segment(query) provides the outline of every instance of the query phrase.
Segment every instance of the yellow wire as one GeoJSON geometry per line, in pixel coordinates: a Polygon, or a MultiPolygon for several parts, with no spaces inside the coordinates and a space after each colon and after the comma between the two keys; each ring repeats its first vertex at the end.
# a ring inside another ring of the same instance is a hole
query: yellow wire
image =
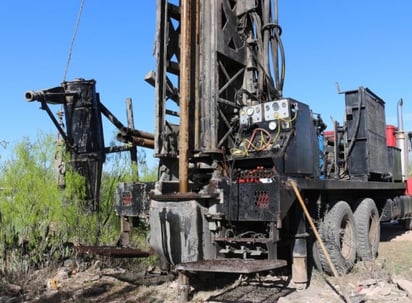
{"type": "Polygon", "coordinates": [[[277,140],[280,134],[280,129],[281,127],[279,122],[277,122],[278,126],[277,124],[277,132],[274,138],[273,137],[273,142],[274,144],[277,140]]]}
{"type": "MultiPolygon", "coordinates": [[[[274,143],[278,140],[281,130],[281,121],[288,122],[286,123],[291,123],[296,120],[297,116],[297,111],[295,111],[295,113],[292,118],[288,119],[281,118],[277,117],[277,128],[276,135],[271,139],[269,139],[269,142],[266,142],[264,135],[265,133],[263,129],[255,129],[256,132],[256,130],[260,130],[260,143],[259,147],[254,144],[251,140],[246,138],[242,140],[242,141],[239,146],[243,146],[242,144],[246,143],[250,147],[245,149],[237,148],[232,148],[230,151],[232,155],[239,156],[246,156],[246,158],[249,154],[249,151],[262,151],[264,147],[270,143],[270,142],[274,143]]],[[[269,132],[268,134],[269,138],[271,137],[269,132]]],[[[252,135],[253,137],[253,132],[252,135]]]]}

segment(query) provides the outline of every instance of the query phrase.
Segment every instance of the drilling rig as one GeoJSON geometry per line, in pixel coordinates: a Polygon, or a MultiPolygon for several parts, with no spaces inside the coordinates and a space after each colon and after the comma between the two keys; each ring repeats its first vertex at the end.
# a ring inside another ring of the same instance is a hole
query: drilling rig
{"type": "MultiPolygon", "coordinates": [[[[391,133],[385,123],[384,101],[368,88],[363,87],[345,92],[345,120],[342,126],[336,121],[329,132],[320,115],[314,115],[308,104],[283,95],[285,56],[281,38],[282,30],[278,22],[278,2],[269,0],[227,0],[205,1],[183,0],[177,5],[165,0],[158,0],[155,51],[157,69],[145,79],[155,87],[156,116],[154,153],[159,160],[159,178],[151,195],[150,208],[150,244],[168,264],[173,265],[183,276],[189,272],[212,272],[251,273],[273,270],[287,266],[291,269],[293,281],[298,285],[308,283],[308,257],[312,256],[321,269],[335,275],[348,272],[357,259],[372,259],[376,257],[380,238],[380,220],[407,219],[411,216],[412,200],[407,191],[407,173],[402,168],[408,159],[400,156],[408,150],[406,137],[402,127],[391,133]]],[[[183,278],[182,285],[190,284],[183,278]]]]}
{"type": "MultiPolygon", "coordinates": [[[[285,72],[285,54],[281,39],[282,29],[278,23],[278,0],[180,0],[178,4],[173,1],[157,0],[155,52],[156,70],[148,73],[145,80],[155,88],[155,133],[147,138],[140,136],[140,142],[152,141],[155,157],[159,159],[158,179],[150,195],[150,203],[143,208],[139,184],[122,185],[116,201],[119,214],[136,217],[142,209],[148,208],[150,225],[149,243],[162,259],[165,268],[172,267],[180,273],[183,292],[188,290],[188,272],[226,272],[242,274],[271,271],[288,266],[295,285],[307,285],[311,258],[320,269],[334,275],[346,274],[356,261],[376,258],[380,239],[380,221],[403,220],[409,224],[412,213],[411,183],[408,177],[408,136],[403,129],[402,118],[397,127],[385,125],[385,102],[370,89],[363,87],[343,92],[345,103],[345,121],[341,124],[335,121],[329,130],[319,114],[314,114],[308,104],[283,95],[285,72]]],[[[41,94],[29,93],[26,98],[45,100],[41,94]]],[[[65,91],[64,98],[70,98],[70,92],[65,91]]],[[[129,133],[141,132],[129,129],[129,133]]],[[[91,123],[83,127],[94,127],[91,123]]]]}

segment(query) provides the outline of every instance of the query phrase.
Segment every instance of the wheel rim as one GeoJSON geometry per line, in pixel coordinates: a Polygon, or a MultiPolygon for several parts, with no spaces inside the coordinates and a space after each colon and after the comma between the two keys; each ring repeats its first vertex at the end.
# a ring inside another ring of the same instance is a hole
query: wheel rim
{"type": "Polygon", "coordinates": [[[341,223],[340,230],[340,250],[342,255],[345,260],[348,260],[352,254],[354,249],[357,249],[350,244],[353,242],[354,235],[354,231],[355,232],[350,223],[349,217],[345,216],[341,223]]]}
{"type": "MultiPolygon", "coordinates": [[[[379,223],[380,225],[379,219],[373,214],[372,214],[369,219],[369,243],[371,246],[373,248],[376,241],[377,237],[380,232],[379,223]]],[[[377,252],[373,251],[372,253],[373,255],[377,252]]]]}

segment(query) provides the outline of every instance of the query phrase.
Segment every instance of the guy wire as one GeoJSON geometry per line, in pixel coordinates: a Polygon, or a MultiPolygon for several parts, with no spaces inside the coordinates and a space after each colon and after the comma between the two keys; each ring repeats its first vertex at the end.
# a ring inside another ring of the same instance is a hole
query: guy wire
{"type": "Polygon", "coordinates": [[[69,67],[72,54],[72,52],[75,40],[77,35],[78,29],[79,26],[82,13],[85,0],[82,0],[80,6],[74,30],[71,41],[69,49],[69,51],[66,64],[64,74],[63,81],[65,83],[68,70],[69,67]]]}

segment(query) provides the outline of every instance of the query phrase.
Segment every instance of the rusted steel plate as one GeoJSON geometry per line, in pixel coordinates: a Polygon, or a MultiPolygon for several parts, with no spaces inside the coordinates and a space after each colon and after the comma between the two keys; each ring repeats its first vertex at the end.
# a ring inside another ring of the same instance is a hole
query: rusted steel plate
{"type": "Polygon", "coordinates": [[[75,250],[80,253],[84,253],[91,254],[100,255],[117,258],[143,258],[148,256],[153,255],[154,251],[147,251],[135,248],[122,247],[108,246],[75,246],[75,250]]]}
{"type": "Polygon", "coordinates": [[[149,193],[150,198],[155,200],[162,201],[168,201],[170,202],[188,200],[195,200],[201,198],[201,196],[197,193],[190,192],[186,193],[182,193],[178,192],[180,193],[176,193],[164,195],[155,195],[151,193],[149,193]]]}
{"type": "Polygon", "coordinates": [[[204,260],[198,261],[179,264],[176,267],[177,270],[184,271],[190,271],[213,272],[227,272],[234,273],[245,274],[270,270],[283,267],[287,265],[287,262],[284,260],[252,260],[230,259],[220,259],[218,260],[204,260]]]}

